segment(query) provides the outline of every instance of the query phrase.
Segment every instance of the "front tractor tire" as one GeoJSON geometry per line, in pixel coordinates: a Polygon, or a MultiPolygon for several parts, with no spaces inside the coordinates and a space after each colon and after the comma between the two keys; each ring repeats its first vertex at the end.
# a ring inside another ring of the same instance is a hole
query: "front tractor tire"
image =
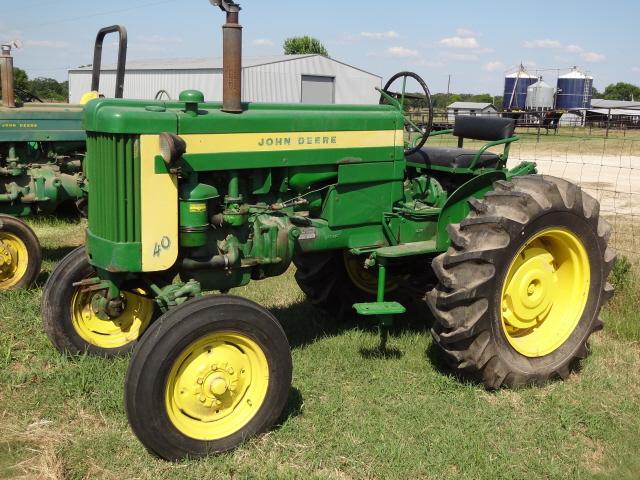
{"type": "Polygon", "coordinates": [[[10,215],[0,214],[0,290],[12,290],[30,287],[35,281],[40,273],[42,258],[41,248],[37,237],[31,228],[21,220],[10,215]]]}
{"type": "Polygon", "coordinates": [[[167,312],[153,324],[134,351],[125,380],[125,407],[132,430],[147,449],[162,458],[172,460],[223,452],[234,448],[246,440],[271,428],[281,414],[289,395],[292,373],[291,353],[285,333],[273,315],[262,307],[248,300],[228,295],[214,295],[192,300],[167,312]]]}
{"type": "Polygon", "coordinates": [[[587,357],[589,336],[603,326],[598,313],[614,289],[607,282],[615,257],[608,245],[611,228],[599,215],[599,203],[574,184],[555,177],[530,175],[497,182],[483,200],[471,199],[471,213],[460,224],[450,225],[451,247],[433,261],[433,268],[440,284],[426,295],[435,319],[432,335],[452,367],[481,380],[488,388],[541,384],[552,378],[566,378],[576,360],[587,357]]]}
{"type": "Polygon", "coordinates": [[[94,313],[91,303],[92,292],[85,292],[72,284],[95,276],[96,272],[88,260],[85,247],[79,247],[67,255],[56,267],[44,287],[42,303],[42,314],[45,331],[53,344],[58,350],[72,355],[85,353],[105,357],[113,357],[129,353],[145,330],[157,315],[155,302],[146,296],[141,289],[135,288],[121,292],[126,306],[119,317],[108,319],[101,319],[94,313]]]}

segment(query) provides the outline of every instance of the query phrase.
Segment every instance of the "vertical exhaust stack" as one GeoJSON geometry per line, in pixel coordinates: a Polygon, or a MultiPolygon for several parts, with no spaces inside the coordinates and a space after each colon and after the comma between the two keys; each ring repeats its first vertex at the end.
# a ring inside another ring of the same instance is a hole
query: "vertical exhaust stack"
{"type": "Polygon", "coordinates": [[[11,54],[11,44],[1,44],[0,63],[0,75],[2,90],[2,106],[10,108],[15,108],[14,76],[13,61],[11,54]]]}
{"type": "Polygon", "coordinates": [[[226,24],[223,27],[223,104],[222,111],[230,113],[242,113],[242,108],[241,98],[242,96],[242,27],[239,23],[239,13],[241,9],[240,5],[232,0],[210,0],[211,4],[217,6],[227,14],[226,24]]]}

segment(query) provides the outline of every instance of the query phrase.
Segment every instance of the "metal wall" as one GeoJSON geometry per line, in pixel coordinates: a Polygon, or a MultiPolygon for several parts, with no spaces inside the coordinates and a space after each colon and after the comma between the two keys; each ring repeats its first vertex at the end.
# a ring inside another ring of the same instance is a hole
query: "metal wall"
{"type": "MultiPolygon", "coordinates": [[[[335,103],[378,104],[379,94],[374,88],[381,86],[381,78],[319,55],[243,68],[243,101],[297,103],[301,102],[302,75],[315,75],[335,77],[335,103]]],[[[207,101],[220,101],[222,97],[222,71],[218,69],[204,70],[200,69],[186,70],[151,70],[127,71],[125,77],[124,98],[152,99],[159,90],[166,90],[173,99],[177,99],[180,92],[187,89],[196,89],[202,91],[207,101]]],[[[71,70],[69,74],[69,99],[71,103],[77,103],[85,92],[90,91],[91,73],[87,70],[71,70]]],[[[106,97],[112,97],[115,87],[115,71],[104,71],[101,77],[100,90],[106,97]]]]}
{"type": "MultiPolygon", "coordinates": [[[[195,89],[203,92],[206,100],[213,99],[222,100],[222,70],[163,70],[141,71],[127,71],[125,77],[124,98],[153,99],[157,92],[165,89],[173,99],[177,99],[181,91],[189,89],[195,89]]],[[[69,103],[78,103],[83,94],[89,91],[91,86],[91,71],[69,71],[69,103]]],[[[103,71],[100,80],[100,92],[107,97],[113,97],[115,89],[115,71],[103,71]]]]}
{"type": "Polygon", "coordinates": [[[375,104],[379,102],[380,94],[374,89],[381,86],[381,78],[355,68],[321,56],[312,56],[290,61],[285,61],[252,67],[244,70],[243,85],[244,97],[246,101],[300,103],[301,99],[302,84],[301,79],[302,75],[335,76],[335,104],[375,104]]]}

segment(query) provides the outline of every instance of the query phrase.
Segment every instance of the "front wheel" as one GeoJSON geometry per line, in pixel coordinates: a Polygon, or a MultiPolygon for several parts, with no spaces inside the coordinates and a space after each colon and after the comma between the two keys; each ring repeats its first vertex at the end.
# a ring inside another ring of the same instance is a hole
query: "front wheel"
{"type": "Polygon", "coordinates": [[[246,299],[227,295],[214,295],[192,300],[167,312],[151,327],[136,348],[130,362],[125,383],[125,408],[133,431],[146,448],[162,458],[175,460],[231,450],[249,438],[270,429],[282,412],[291,387],[292,365],[290,349],[286,336],[276,319],[264,308],[246,299]]]}
{"type": "Polygon", "coordinates": [[[10,290],[30,287],[38,276],[41,268],[42,254],[38,238],[30,227],[22,221],[9,215],[0,214],[0,290],[10,290]]]}
{"type": "Polygon", "coordinates": [[[472,211],[462,223],[448,226],[452,244],[448,251],[435,259],[432,265],[440,284],[428,294],[428,303],[436,319],[432,332],[436,342],[454,367],[480,378],[488,388],[542,383],[554,377],[565,378],[576,360],[586,357],[588,350],[587,341],[592,333],[603,326],[598,313],[613,291],[607,280],[615,257],[607,245],[611,229],[599,215],[599,203],[574,185],[564,180],[546,176],[526,176],[498,182],[482,201],[471,200],[472,211]]]}
{"type": "Polygon", "coordinates": [[[119,317],[107,319],[99,318],[92,308],[92,292],[84,292],[81,287],[74,287],[72,284],[96,276],[95,270],[90,264],[84,247],[79,247],[66,256],[56,267],[44,287],[42,303],[42,314],[45,331],[55,347],[61,351],[73,354],[87,353],[100,356],[111,357],[130,352],[138,339],[156,316],[155,302],[146,296],[144,291],[138,288],[133,288],[122,292],[125,308],[119,317]]]}

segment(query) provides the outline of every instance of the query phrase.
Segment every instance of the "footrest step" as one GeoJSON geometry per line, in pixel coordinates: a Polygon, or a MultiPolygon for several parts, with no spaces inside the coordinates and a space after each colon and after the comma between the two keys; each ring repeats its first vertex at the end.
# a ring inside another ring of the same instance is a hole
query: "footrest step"
{"type": "Polygon", "coordinates": [[[381,302],[359,303],[354,304],[353,307],[359,315],[392,315],[405,313],[406,310],[404,306],[397,302],[392,301],[390,302],[381,302]]]}
{"type": "Polygon", "coordinates": [[[432,253],[436,251],[436,240],[429,240],[427,241],[414,242],[379,248],[380,249],[375,250],[377,256],[388,258],[397,258],[432,253]]]}

